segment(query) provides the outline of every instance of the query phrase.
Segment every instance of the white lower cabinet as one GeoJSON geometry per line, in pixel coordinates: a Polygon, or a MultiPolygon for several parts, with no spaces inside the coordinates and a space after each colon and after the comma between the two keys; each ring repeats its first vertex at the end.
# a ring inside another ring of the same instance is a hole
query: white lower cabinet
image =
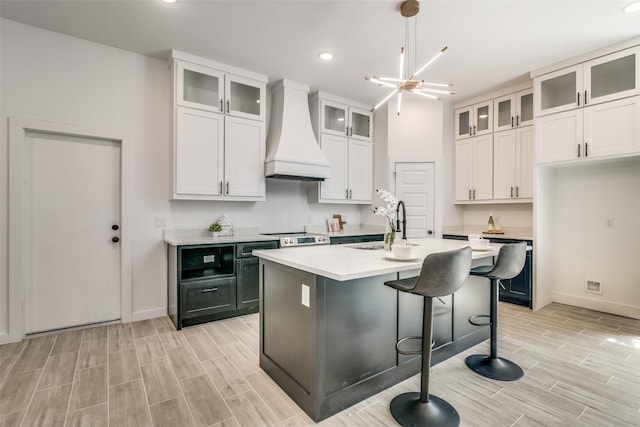
{"type": "Polygon", "coordinates": [[[497,200],[514,200],[533,199],[534,142],[534,133],[532,125],[514,130],[494,133],[493,188],[493,198],[497,200]]]}
{"type": "Polygon", "coordinates": [[[264,162],[265,152],[265,133],[264,122],[234,117],[183,107],[176,107],[176,134],[174,150],[174,184],[173,199],[214,200],[238,200],[257,201],[264,200],[265,194],[264,162]]]}
{"type": "Polygon", "coordinates": [[[549,163],[588,158],[600,158],[613,157],[640,153],[640,96],[598,104],[580,109],[539,117],[535,120],[536,148],[536,163],[549,163]]]}
{"type": "Polygon", "coordinates": [[[325,134],[321,134],[320,142],[321,148],[331,166],[330,173],[331,178],[319,183],[319,195],[318,202],[323,203],[372,203],[372,146],[370,142],[355,140],[349,138],[325,134]]]}
{"type": "Polygon", "coordinates": [[[465,139],[456,141],[456,146],[455,197],[456,201],[471,201],[490,200],[494,197],[492,193],[493,187],[493,134],[473,138],[465,139]]]}

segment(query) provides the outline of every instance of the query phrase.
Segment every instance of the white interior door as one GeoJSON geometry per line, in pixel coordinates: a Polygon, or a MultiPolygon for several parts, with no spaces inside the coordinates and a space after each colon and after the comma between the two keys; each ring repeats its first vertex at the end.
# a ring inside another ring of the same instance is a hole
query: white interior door
{"type": "Polygon", "coordinates": [[[420,162],[397,162],[395,165],[395,194],[398,199],[404,201],[406,207],[407,215],[406,223],[407,229],[407,238],[413,238],[434,237],[434,214],[435,210],[434,203],[434,181],[435,167],[434,163],[420,162]]]}
{"type": "Polygon", "coordinates": [[[25,303],[25,333],[31,333],[111,320],[120,319],[120,243],[111,240],[120,236],[120,191],[121,146],[119,142],[49,133],[27,132],[25,142],[23,211],[25,215],[24,221],[25,303]]]}

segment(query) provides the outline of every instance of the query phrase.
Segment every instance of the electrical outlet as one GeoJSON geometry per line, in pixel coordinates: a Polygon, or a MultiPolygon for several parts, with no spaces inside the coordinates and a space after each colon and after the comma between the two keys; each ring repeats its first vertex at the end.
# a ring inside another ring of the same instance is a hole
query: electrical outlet
{"type": "Polygon", "coordinates": [[[592,280],[586,280],[585,285],[585,292],[592,293],[600,295],[602,295],[602,289],[601,282],[592,280]]]}
{"type": "Polygon", "coordinates": [[[608,229],[613,229],[614,227],[614,219],[611,217],[606,217],[605,219],[605,223],[604,227],[608,229]]]}
{"type": "Polygon", "coordinates": [[[157,216],[155,216],[155,227],[166,227],[166,221],[165,217],[157,216]]]}

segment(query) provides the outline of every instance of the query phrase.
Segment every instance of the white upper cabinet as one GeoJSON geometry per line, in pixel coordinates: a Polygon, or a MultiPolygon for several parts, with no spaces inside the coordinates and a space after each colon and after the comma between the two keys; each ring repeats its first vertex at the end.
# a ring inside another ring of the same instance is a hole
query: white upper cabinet
{"type": "Polygon", "coordinates": [[[249,72],[242,76],[242,70],[173,50],[173,135],[172,188],[171,199],[207,200],[264,201],[265,197],[264,163],[266,147],[265,124],[265,105],[266,77],[249,72]]]}
{"type": "Polygon", "coordinates": [[[371,141],[372,135],[372,114],[368,110],[328,100],[321,100],[320,113],[321,114],[320,121],[321,126],[320,131],[324,133],[349,137],[366,141],[371,141]]]}
{"type": "Polygon", "coordinates": [[[330,177],[317,185],[313,190],[319,203],[358,204],[368,204],[372,202],[373,188],[373,148],[372,141],[373,119],[372,113],[364,105],[329,94],[322,92],[317,92],[310,95],[309,104],[312,125],[322,150],[330,164],[330,177]]]}
{"type": "Polygon", "coordinates": [[[529,89],[515,93],[507,95],[494,99],[494,118],[493,131],[496,132],[513,129],[517,127],[533,125],[533,89],[529,89]]]}
{"type": "Polygon", "coordinates": [[[534,90],[537,95],[534,103],[536,116],[551,114],[640,94],[640,50],[637,46],[607,55],[582,63],[539,76],[534,79],[534,90]]]}
{"type": "Polygon", "coordinates": [[[567,161],[581,159],[592,159],[613,157],[640,153],[640,97],[636,96],[615,101],[593,105],[582,109],[536,118],[536,163],[545,163],[567,161]]]}
{"type": "Polygon", "coordinates": [[[214,69],[207,66],[181,61],[176,61],[176,89],[177,93],[176,98],[177,105],[252,119],[264,120],[265,114],[265,98],[266,84],[263,82],[214,69]]]}
{"type": "Polygon", "coordinates": [[[533,199],[534,143],[534,136],[533,127],[528,126],[508,131],[494,134],[494,165],[493,198],[498,200],[533,199]]]}
{"type": "Polygon", "coordinates": [[[478,137],[460,140],[456,141],[455,197],[457,201],[484,201],[493,199],[493,135],[486,135],[478,137]]]}
{"type": "Polygon", "coordinates": [[[455,110],[455,139],[461,139],[476,136],[485,135],[493,132],[493,101],[492,99],[469,106],[461,108],[455,110]]]}

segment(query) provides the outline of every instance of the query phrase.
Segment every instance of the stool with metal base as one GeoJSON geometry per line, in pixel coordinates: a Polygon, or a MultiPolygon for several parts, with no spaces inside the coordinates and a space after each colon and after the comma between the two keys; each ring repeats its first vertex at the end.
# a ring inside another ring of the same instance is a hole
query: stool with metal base
{"type": "Polygon", "coordinates": [[[396,342],[396,350],[401,354],[422,354],[421,388],[420,392],[411,392],[402,394],[395,397],[390,404],[390,410],[395,420],[402,426],[459,426],[460,418],[456,410],[445,400],[429,394],[429,378],[433,332],[433,298],[449,295],[458,290],[468,276],[471,265],[471,248],[467,247],[453,251],[431,254],[426,257],[423,263],[420,276],[411,278],[386,282],[384,284],[400,291],[413,293],[424,297],[423,328],[422,337],[406,337],[396,342]],[[405,351],[398,348],[401,343],[409,339],[419,339],[422,338],[421,351],[405,351]]]}
{"type": "Polygon", "coordinates": [[[477,317],[489,317],[490,333],[490,355],[470,355],[464,360],[467,366],[480,375],[493,379],[505,381],[512,381],[520,379],[524,374],[523,370],[516,364],[506,359],[497,356],[497,337],[498,303],[500,280],[513,278],[521,272],[524,266],[526,258],[526,244],[522,242],[513,244],[506,244],[501,247],[495,264],[491,266],[482,266],[471,269],[470,275],[490,278],[490,314],[471,316],[469,322],[480,327],[487,324],[474,322],[477,317]]]}

